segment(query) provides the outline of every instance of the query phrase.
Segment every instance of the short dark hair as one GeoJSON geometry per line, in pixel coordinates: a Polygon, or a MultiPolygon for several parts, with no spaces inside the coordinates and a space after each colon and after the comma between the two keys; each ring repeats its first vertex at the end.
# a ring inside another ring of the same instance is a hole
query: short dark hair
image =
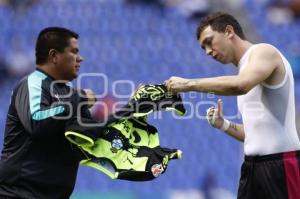
{"type": "Polygon", "coordinates": [[[226,27],[227,25],[231,25],[233,27],[234,31],[240,38],[244,40],[246,39],[241,26],[237,20],[231,15],[227,13],[223,12],[217,12],[209,15],[202,19],[197,29],[197,34],[196,32],[197,40],[201,39],[200,38],[200,36],[202,32],[207,26],[211,26],[212,28],[212,30],[220,32],[225,32],[226,27]]]}
{"type": "Polygon", "coordinates": [[[63,52],[65,48],[69,45],[69,40],[70,38],[74,38],[78,39],[79,35],[76,33],[68,29],[60,27],[47,27],[40,32],[38,36],[35,48],[36,62],[37,65],[46,63],[48,58],[48,54],[51,49],[54,49],[60,52],[63,52]]]}

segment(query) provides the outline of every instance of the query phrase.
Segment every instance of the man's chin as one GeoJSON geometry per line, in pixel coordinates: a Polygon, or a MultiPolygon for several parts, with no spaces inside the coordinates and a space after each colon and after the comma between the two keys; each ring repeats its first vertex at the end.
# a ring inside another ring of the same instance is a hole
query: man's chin
{"type": "Polygon", "coordinates": [[[78,76],[78,74],[76,72],[75,75],[74,73],[72,77],[71,75],[68,79],[70,81],[71,81],[77,78],[78,76]]]}
{"type": "Polygon", "coordinates": [[[77,78],[78,76],[77,72],[76,75],[75,73],[73,77],[72,80],[77,78]]]}
{"type": "Polygon", "coordinates": [[[219,62],[223,64],[229,64],[232,63],[226,60],[216,60],[219,62]]]}

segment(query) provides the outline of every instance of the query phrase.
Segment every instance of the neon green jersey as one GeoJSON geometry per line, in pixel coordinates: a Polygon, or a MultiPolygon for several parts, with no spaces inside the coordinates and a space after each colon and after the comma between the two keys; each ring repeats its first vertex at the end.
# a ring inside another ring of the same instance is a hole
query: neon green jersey
{"type": "Polygon", "coordinates": [[[65,135],[69,141],[78,146],[83,152],[86,158],[81,161],[82,165],[92,167],[108,175],[113,179],[119,179],[139,181],[151,180],[159,176],[164,173],[168,165],[169,159],[181,159],[181,151],[177,149],[170,149],[161,147],[159,141],[159,133],[155,127],[147,123],[147,116],[151,113],[158,110],[174,110],[182,116],[185,112],[180,96],[169,94],[164,85],[146,85],[139,88],[133,96],[128,104],[125,106],[113,116],[104,128],[99,128],[95,131],[94,127],[84,128],[69,128],[65,135]]]}

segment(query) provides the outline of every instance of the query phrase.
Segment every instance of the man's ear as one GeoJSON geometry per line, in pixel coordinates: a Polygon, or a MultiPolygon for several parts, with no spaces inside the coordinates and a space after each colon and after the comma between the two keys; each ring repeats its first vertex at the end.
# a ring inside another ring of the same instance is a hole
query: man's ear
{"type": "Polygon", "coordinates": [[[57,63],[57,59],[58,53],[55,49],[50,49],[49,54],[48,52],[48,57],[49,61],[55,64],[57,63]]]}
{"type": "Polygon", "coordinates": [[[225,32],[224,30],[226,36],[229,38],[232,38],[234,35],[235,34],[233,26],[229,25],[228,24],[225,28],[225,32]]]}

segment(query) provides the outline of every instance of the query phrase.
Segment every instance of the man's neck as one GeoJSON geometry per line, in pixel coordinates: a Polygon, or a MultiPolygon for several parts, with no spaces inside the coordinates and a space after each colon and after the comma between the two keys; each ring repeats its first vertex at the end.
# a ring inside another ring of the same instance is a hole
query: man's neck
{"type": "Polygon", "coordinates": [[[55,80],[60,80],[60,76],[59,78],[51,69],[51,66],[47,65],[37,65],[37,68],[48,75],[49,76],[55,80]]]}
{"type": "Polygon", "coordinates": [[[236,44],[237,47],[235,49],[235,57],[233,63],[236,66],[238,66],[239,62],[242,57],[246,52],[253,44],[246,40],[243,40],[239,39],[236,44]]]}

